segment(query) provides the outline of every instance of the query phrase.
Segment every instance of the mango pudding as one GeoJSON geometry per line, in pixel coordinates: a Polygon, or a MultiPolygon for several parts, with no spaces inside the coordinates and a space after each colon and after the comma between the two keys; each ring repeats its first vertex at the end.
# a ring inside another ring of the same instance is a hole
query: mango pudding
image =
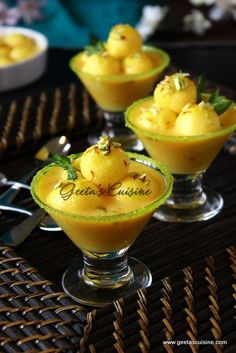
{"type": "MultiPolygon", "coordinates": [[[[148,46],[144,46],[142,39],[138,32],[132,26],[125,24],[120,24],[113,27],[110,32],[107,39],[104,43],[97,43],[93,46],[87,46],[84,50],[73,57],[70,62],[70,67],[80,79],[98,106],[104,113],[105,123],[109,121],[110,136],[114,138],[113,134],[120,136],[132,133],[124,128],[124,118],[122,112],[134,101],[145,97],[152,93],[155,84],[165,68],[168,66],[170,59],[168,54],[159,48],[148,46]]],[[[109,130],[104,127],[104,131],[109,130]]]]}
{"type": "Polygon", "coordinates": [[[134,259],[127,261],[126,252],[141,232],[157,208],[167,199],[171,192],[172,178],[170,174],[163,166],[147,157],[136,154],[124,152],[117,142],[111,142],[109,137],[103,136],[96,145],[90,147],[82,154],[76,154],[69,157],[54,155],[52,163],[39,171],[33,179],[31,191],[34,199],[40,207],[44,208],[82,252],[84,257],[84,265],[72,265],[63,277],[63,286],[66,292],[78,301],[91,305],[103,305],[138,288],[148,286],[151,281],[151,275],[147,267],[134,259]]]}
{"type": "Polygon", "coordinates": [[[39,49],[34,39],[21,33],[14,32],[0,37],[0,67],[13,64],[28,59],[37,53],[38,53],[39,49]]]}
{"type": "Polygon", "coordinates": [[[209,219],[219,212],[223,205],[223,201],[220,195],[209,189],[202,189],[201,182],[202,175],[211,164],[232,132],[236,129],[236,107],[231,101],[220,95],[218,91],[211,93],[205,93],[201,83],[197,84],[190,78],[189,74],[177,73],[166,77],[155,88],[153,96],[135,102],[126,110],[126,126],[133,130],[141,141],[152,158],[161,162],[174,174],[174,188],[171,198],[158,210],[156,217],[163,220],[172,221],[197,221],[209,219]]]}

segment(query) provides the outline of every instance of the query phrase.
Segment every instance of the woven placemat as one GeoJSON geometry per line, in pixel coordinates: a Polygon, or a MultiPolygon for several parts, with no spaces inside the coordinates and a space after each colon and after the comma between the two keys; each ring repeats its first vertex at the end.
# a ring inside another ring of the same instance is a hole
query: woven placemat
{"type": "MultiPolygon", "coordinates": [[[[31,153],[39,147],[47,140],[54,136],[65,134],[71,138],[81,135],[85,135],[88,131],[92,130],[100,129],[104,123],[102,113],[97,107],[94,101],[80,82],[78,83],[43,91],[37,94],[29,95],[7,103],[0,104],[0,160],[4,160],[10,157],[23,154],[28,151],[28,146],[31,145],[31,153]]],[[[235,91],[226,87],[207,80],[206,81],[206,90],[212,90],[219,89],[221,93],[230,98],[235,99],[235,91]]],[[[171,65],[164,74],[171,74],[180,70],[175,65],[171,65]]],[[[197,79],[195,74],[191,72],[191,76],[197,79]]]]}
{"type": "Polygon", "coordinates": [[[20,257],[10,248],[0,244],[0,352],[13,353],[23,352],[32,353],[42,352],[47,353],[76,352],[81,342],[86,322],[86,316],[87,310],[74,302],[63,292],[59,291],[55,284],[43,278],[38,271],[27,263],[24,259],[20,257]]]}
{"type": "Polygon", "coordinates": [[[236,288],[236,247],[232,246],[208,256],[204,259],[175,272],[159,280],[154,280],[151,287],[137,291],[134,295],[121,299],[102,309],[89,310],[77,304],[51,282],[43,278],[38,271],[17,255],[11,248],[0,244],[0,352],[13,353],[23,352],[32,353],[58,353],[62,352],[73,353],[148,353],[163,352],[224,353],[236,351],[236,333],[235,310],[236,288]]]}
{"type": "Polygon", "coordinates": [[[209,353],[236,352],[236,331],[235,310],[236,288],[236,248],[232,246],[216,253],[195,264],[186,267],[158,281],[154,281],[151,287],[140,290],[134,295],[117,301],[112,305],[99,310],[94,310],[88,313],[88,322],[85,329],[84,341],[85,345],[80,353],[125,353],[176,352],[191,352],[196,353],[200,352],[209,353]]]}
{"type": "Polygon", "coordinates": [[[61,134],[65,134],[70,137],[77,136],[84,134],[92,127],[93,128],[102,124],[102,118],[101,113],[97,108],[90,96],[80,83],[78,83],[41,92],[40,94],[25,97],[0,105],[0,159],[6,159],[10,156],[14,156],[22,154],[28,150],[30,144],[32,152],[45,141],[50,138],[61,134]]]}

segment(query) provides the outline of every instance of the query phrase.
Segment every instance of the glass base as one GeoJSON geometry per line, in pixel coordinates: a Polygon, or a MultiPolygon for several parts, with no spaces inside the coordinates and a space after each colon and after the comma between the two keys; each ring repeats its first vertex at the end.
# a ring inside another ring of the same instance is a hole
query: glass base
{"type": "Polygon", "coordinates": [[[205,195],[205,201],[201,204],[195,207],[183,208],[177,206],[179,205],[169,205],[165,204],[161,206],[155,213],[153,217],[159,220],[169,222],[193,222],[209,220],[215,216],[220,212],[223,207],[223,199],[221,195],[215,191],[204,186],[203,191],[205,195]]]}
{"type": "Polygon", "coordinates": [[[95,145],[98,141],[100,136],[105,135],[110,137],[114,141],[121,143],[123,149],[127,150],[133,152],[131,151],[139,152],[144,150],[143,144],[138,140],[136,136],[129,128],[125,127],[124,114],[123,112],[107,112],[103,111],[104,120],[105,124],[102,131],[97,131],[88,135],[88,141],[90,145],[95,145]]]}
{"type": "Polygon", "coordinates": [[[134,258],[130,257],[128,260],[128,264],[132,273],[131,280],[122,286],[115,288],[104,288],[98,287],[91,285],[85,283],[82,277],[82,272],[84,265],[83,258],[73,263],[65,272],[62,279],[62,286],[66,294],[67,294],[74,300],[82,304],[90,306],[101,307],[105,306],[122,297],[125,297],[130,295],[139,289],[149,287],[152,281],[152,276],[150,271],[146,265],[139,261],[134,258]]]}

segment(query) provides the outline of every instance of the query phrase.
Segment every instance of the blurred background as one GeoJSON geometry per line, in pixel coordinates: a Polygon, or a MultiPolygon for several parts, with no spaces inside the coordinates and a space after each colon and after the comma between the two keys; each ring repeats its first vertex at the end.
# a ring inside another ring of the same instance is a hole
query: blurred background
{"type": "Polygon", "coordinates": [[[118,23],[128,23],[137,27],[146,42],[161,47],[169,52],[173,63],[179,68],[197,73],[203,73],[212,80],[236,89],[235,79],[236,45],[236,0],[112,0],[15,0],[0,0],[0,25],[9,26],[21,26],[34,29],[41,32],[47,36],[51,50],[49,54],[49,70],[48,85],[52,84],[56,85],[73,81],[76,77],[68,70],[68,61],[73,54],[92,41],[105,39],[112,26],[118,23]],[[62,74],[58,76],[58,70],[62,74]]]}
{"type": "Polygon", "coordinates": [[[23,26],[38,30],[47,36],[51,47],[77,48],[85,45],[93,39],[104,40],[112,26],[118,23],[128,23],[134,26],[137,25],[146,40],[175,43],[184,41],[230,43],[235,45],[236,35],[236,0],[230,0],[128,0],[116,0],[110,1],[102,0],[18,0],[0,0],[0,25],[16,25],[23,26]]]}

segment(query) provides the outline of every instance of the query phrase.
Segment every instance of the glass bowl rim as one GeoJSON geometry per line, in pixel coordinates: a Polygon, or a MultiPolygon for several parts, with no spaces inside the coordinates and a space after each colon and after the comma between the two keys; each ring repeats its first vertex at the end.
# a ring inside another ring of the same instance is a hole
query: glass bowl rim
{"type": "MultiPolygon", "coordinates": [[[[218,131],[212,132],[202,135],[186,136],[182,136],[178,135],[178,136],[153,133],[149,131],[136,126],[130,121],[129,116],[131,113],[133,109],[134,109],[142,103],[151,100],[149,101],[154,100],[153,96],[149,96],[136,101],[129,106],[126,110],[124,114],[125,116],[125,126],[129,128],[135,132],[137,134],[141,134],[153,140],[160,141],[171,141],[176,142],[174,141],[185,142],[183,141],[190,142],[195,141],[206,140],[212,138],[226,135],[231,134],[235,129],[236,131],[236,123],[228,127],[218,131]]],[[[234,109],[236,109],[236,104],[234,101],[233,104],[234,109]]]]}
{"type": "MultiPolygon", "coordinates": [[[[92,221],[95,223],[108,222],[117,222],[124,221],[140,216],[147,214],[153,211],[163,204],[170,195],[172,191],[173,183],[173,177],[169,170],[161,163],[141,154],[126,152],[129,158],[142,163],[144,161],[146,162],[145,165],[153,165],[162,175],[166,183],[166,188],[164,192],[158,200],[152,202],[145,206],[141,208],[136,209],[123,214],[110,215],[102,216],[90,216],[74,214],[67,212],[55,209],[47,205],[40,200],[35,189],[37,186],[37,184],[43,174],[45,174],[50,167],[56,163],[51,163],[39,170],[33,178],[31,185],[31,194],[35,202],[42,208],[47,212],[56,215],[70,217],[68,218],[86,222],[92,221]]],[[[69,157],[73,156],[80,157],[83,153],[78,153],[70,156],[69,157]]]]}
{"type": "Polygon", "coordinates": [[[132,74],[109,75],[95,75],[88,73],[84,72],[81,70],[76,68],[75,66],[75,62],[78,57],[82,55],[85,51],[82,51],[78,53],[70,59],[69,64],[71,70],[79,76],[82,75],[87,78],[94,79],[101,81],[110,81],[125,82],[134,80],[138,79],[142,79],[150,77],[163,71],[169,65],[171,60],[170,56],[167,52],[160,48],[152,46],[142,45],[142,49],[147,52],[155,52],[161,55],[164,59],[163,63],[149,70],[142,73],[132,74]]]}

